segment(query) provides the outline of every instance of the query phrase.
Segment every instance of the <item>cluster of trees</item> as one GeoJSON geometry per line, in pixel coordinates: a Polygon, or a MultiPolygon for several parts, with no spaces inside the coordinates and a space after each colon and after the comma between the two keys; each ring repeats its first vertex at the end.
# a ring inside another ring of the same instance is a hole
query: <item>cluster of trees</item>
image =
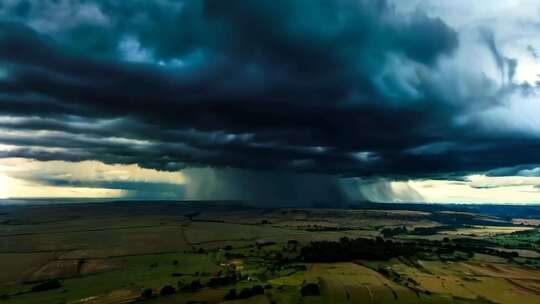
{"type": "Polygon", "coordinates": [[[489,247],[497,246],[497,243],[488,240],[484,240],[465,238],[458,238],[451,241],[455,244],[452,246],[453,250],[460,251],[468,253],[479,253],[483,254],[494,255],[509,259],[514,258],[520,255],[516,252],[502,251],[490,248],[489,247]]]}
{"type": "Polygon", "coordinates": [[[417,227],[410,231],[406,227],[402,226],[393,228],[386,228],[381,230],[381,234],[386,238],[409,233],[411,234],[425,236],[430,235],[434,235],[442,231],[446,231],[455,230],[461,227],[465,227],[467,225],[455,224],[453,225],[444,225],[433,227],[417,227]]]}
{"type": "Polygon", "coordinates": [[[302,286],[300,291],[302,296],[304,297],[307,296],[319,296],[320,294],[320,292],[319,285],[315,283],[307,283],[302,286]]]}
{"type": "Polygon", "coordinates": [[[448,239],[446,242],[425,240],[413,242],[398,242],[384,239],[380,237],[374,240],[361,238],[355,239],[350,239],[345,237],[337,241],[318,241],[312,242],[301,249],[299,258],[306,262],[327,262],[350,261],[358,259],[371,260],[387,260],[394,257],[404,256],[405,257],[412,256],[419,252],[441,255],[448,255],[457,252],[463,252],[465,256],[470,257],[475,253],[494,255],[510,259],[520,256],[517,252],[510,252],[502,251],[490,248],[481,242],[479,243],[460,240],[454,241],[453,245],[448,239]]]}
{"type": "MultiPolygon", "coordinates": [[[[161,288],[158,295],[165,296],[175,294],[177,291],[177,289],[186,292],[195,292],[199,290],[205,286],[198,280],[195,280],[189,283],[184,283],[180,280],[177,284],[177,288],[170,285],[166,285],[161,288]]],[[[142,291],[141,297],[146,299],[151,298],[155,296],[152,289],[147,288],[142,291]]]]}
{"type": "Polygon", "coordinates": [[[291,260],[285,259],[281,259],[283,260],[278,260],[268,265],[266,268],[267,271],[273,274],[280,271],[286,270],[289,272],[305,271],[307,270],[307,266],[302,264],[295,264],[291,263],[291,260]]]}
{"type": "Polygon", "coordinates": [[[195,292],[204,287],[200,280],[193,280],[193,281],[189,283],[185,283],[181,281],[178,282],[177,285],[180,290],[188,292],[195,292]]]}
{"type": "Polygon", "coordinates": [[[216,288],[217,287],[230,285],[235,284],[237,280],[237,276],[234,274],[229,274],[231,275],[214,277],[210,278],[207,284],[208,287],[216,288]]]}
{"type": "Polygon", "coordinates": [[[416,243],[407,243],[395,242],[378,238],[376,240],[359,238],[357,239],[351,239],[344,237],[337,241],[318,241],[312,242],[308,245],[302,248],[300,253],[300,257],[303,261],[310,262],[327,262],[348,261],[356,259],[377,260],[387,260],[393,257],[402,256],[409,256],[415,254],[418,249],[416,243]]]}
{"type": "Polygon", "coordinates": [[[259,248],[259,251],[262,247],[271,246],[276,244],[276,242],[272,241],[266,241],[262,242],[256,242],[256,244],[255,244],[258,250],[259,248]]]}
{"type": "MultiPolygon", "coordinates": [[[[237,277],[235,273],[230,273],[224,276],[222,275],[210,278],[205,286],[203,285],[199,279],[186,283],[182,281],[178,281],[177,285],[177,289],[169,285],[162,287],[159,293],[161,295],[167,295],[174,294],[178,290],[185,292],[195,292],[205,287],[217,288],[223,286],[231,285],[237,282],[237,277]]],[[[152,289],[145,289],[142,294],[142,298],[149,298],[153,296],[152,289]]]]}
{"type": "Polygon", "coordinates": [[[36,285],[31,288],[31,292],[38,292],[45,291],[62,287],[62,283],[57,279],[53,279],[40,283],[36,285]]]}
{"type": "Polygon", "coordinates": [[[487,246],[493,246],[492,242],[472,239],[457,239],[453,240],[454,244],[440,244],[440,242],[432,242],[435,247],[432,251],[439,255],[445,255],[452,254],[456,252],[461,252],[467,255],[468,258],[470,258],[476,253],[499,256],[504,258],[511,259],[519,256],[520,255],[516,252],[500,251],[487,246]]]}
{"type": "Polygon", "coordinates": [[[256,285],[250,288],[247,287],[242,289],[241,291],[237,293],[236,289],[232,289],[225,295],[224,300],[228,301],[230,300],[245,299],[249,298],[253,296],[264,294],[264,288],[260,285],[256,285]]]}
{"type": "Polygon", "coordinates": [[[386,228],[381,230],[381,234],[386,238],[396,236],[394,235],[406,234],[408,231],[406,227],[402,226],[394,228],[386,228]]]}
{"type": "MultiPolygon", "coordinates": [[[[162,287],[159,292],[159,295],[163,296],[167,296],[172,295],[176,293],[176,289],[172,286],[170,285],[166,285],[162,287]]],[[[141,295],[141,298],[146,299],[147,299],[151,298],[155,296],[152,289],[151,288],[148,288],[144,289],[141,295]]]]}
{"type": "MultiPolygon", "coordinates": [[[[353,230],[353,228],[347,227],[334,227],[330,226],[314,225],[309,225],[308,227],[303,230],[311,232],[326,231],[344,231],[353,230]]],[[[299,228],[302,228],[300,225],[299,228]]]]}
{"type": "Polygon", "coordinates": [[[160,295],[164,295],[165,296],[174,294],[176,291],[176,290],[173,286],[169,285],[165,285],[167,286],[162,287],[160,291],[160,295]]]}

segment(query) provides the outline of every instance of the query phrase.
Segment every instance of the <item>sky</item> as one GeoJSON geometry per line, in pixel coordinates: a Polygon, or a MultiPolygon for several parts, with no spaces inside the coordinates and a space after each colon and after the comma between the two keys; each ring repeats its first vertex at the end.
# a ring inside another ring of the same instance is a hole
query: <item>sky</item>
{"type": "Polygon", "coordinates": [[[0,198],[41,197],[236,200],[281,204],[320,203],[336,206],[353,202],[506,203],[525,204],[540,203],[540,3],[535,0],[271,0],[163,0],[127,1],[105,0],[5,0],[0,3],[0,198]]]}

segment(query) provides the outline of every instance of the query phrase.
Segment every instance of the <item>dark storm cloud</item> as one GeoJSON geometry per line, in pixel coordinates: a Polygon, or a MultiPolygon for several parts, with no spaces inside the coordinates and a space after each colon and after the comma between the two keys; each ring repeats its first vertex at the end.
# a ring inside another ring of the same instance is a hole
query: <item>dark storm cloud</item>
{"type": "Polygon", "coordinates": [[[318,203],[333,202],[333,207],[338,207],[338,203],[346,201],[345,194],[339,181],[331,176],[325,175],[288,173],[275,170],[259,172],[229,168],[215,170],[207,169],[191,169],[184,171],[188,178],[188,185],[185,198],[190,199],[201,199],[205,200],[218,198],[226,200],[238,200],[254,202],[258,204],[279,205],[288,205],[292,203],[299,205],[318,203]]]}
{"type": "Polygon", "coordinates": [[[509,167],[497,168],[498,169],[489,170],[485,175],[497,177],[508,176],[536,177],[540,176],[540,164],[536,164],[526,164],[509,167]]]}
{"type": "MultiPolygon", "coordinates": [[[[489,136],[481,131],[469,132],[466,126],[455,123],[456,118],[465,114],[474,104],[448,97],[432,75],[438,72],[440,60],[452,56],[458,46],[458,34],[440,19],[429,17],[420,11],[407,15],[399,15],[387,1],[318,0],[302,1],[82,1],[14,1],[0,9],[0,94],[0,114],[11,119],[0,119],[0,143],[17,147],[2,153],[2,157],[23,157],[44,160],[98,160],[108,163],[136,163],[144,167],[173,171],[192,166],[231,167],[262,170],[280,170],[349,176],[382,175],[417,176],[486,169],[521,163],[524,158],[540,163],[539,140],[522,141],[510,134],[499,137],[489,136]],[[523,153],[508,156],[507,142],[523,153]]],[[[503,56],[490,33],[483,36],[499,67],[505,66],[508,81],[512,80],[516,62],[503,56]]]]}

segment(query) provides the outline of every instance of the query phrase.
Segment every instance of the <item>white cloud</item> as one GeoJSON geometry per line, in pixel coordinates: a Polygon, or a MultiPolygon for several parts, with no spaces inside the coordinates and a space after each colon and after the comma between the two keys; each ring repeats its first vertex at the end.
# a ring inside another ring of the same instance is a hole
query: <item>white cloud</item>
{"type": "Polygon", "coordinates": [[[385,179],[377,179],[365,180],[358,178],[348,178],[342,180],[342,185],[351,200],[367,200],[375,202],[390,203],[410,202],[419,203],[453,203],[476,204],[490,203],[511,204],[523,204],[540,203],[540,177],[534,176],[511,176],[495,177],[483,175],[470,175],[459,181],[453,180],[418,179],[413,180],[397,181],[385,179]]]}
{"type": "Polygon", "coordinates": [[[423,200],[430,203],[478,203],[523,204],[540,203],[540,190],[537,185],[540,185],[540,178],[527,178],[511,176],[505,177],[488,177],[481,175],[470,176],[464,181],[434,180],[415,180],[409,181],[409,185],[422,196],[423,200]]]}

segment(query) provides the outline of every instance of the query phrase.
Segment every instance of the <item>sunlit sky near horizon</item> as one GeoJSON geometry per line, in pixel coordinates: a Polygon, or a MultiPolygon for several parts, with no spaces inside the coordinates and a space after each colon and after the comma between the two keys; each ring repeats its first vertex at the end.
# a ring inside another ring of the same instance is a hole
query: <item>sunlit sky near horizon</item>
{"type": "Polygon", "coordinates": [[[345,202],[350,201],[449,203],[540,203],[540,2],[535,0],[342,0],[338,1],[316,0],[147,1],[79,0],[40,1],[6,0],[0,6],[0,198],[37,197],[181,199],[345,202]]]}

